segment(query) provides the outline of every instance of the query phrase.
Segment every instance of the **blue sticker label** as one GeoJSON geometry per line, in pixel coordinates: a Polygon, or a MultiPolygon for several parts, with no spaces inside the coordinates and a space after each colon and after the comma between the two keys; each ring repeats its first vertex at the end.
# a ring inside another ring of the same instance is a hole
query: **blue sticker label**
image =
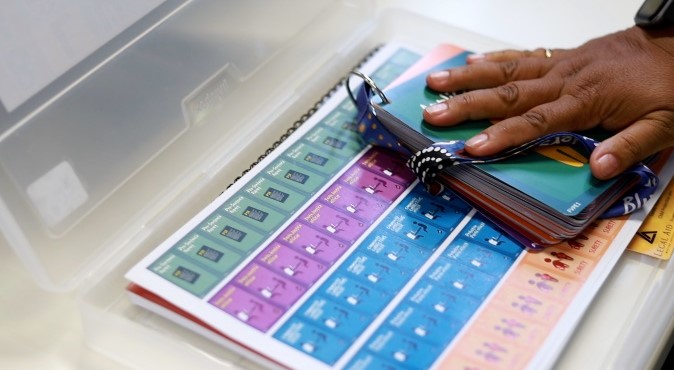
{"type": "Polygon", "coordinates": [[[310,356],[328,364],[333,364],[346,350],[350,346],[351,342],[343,339],[324,329],[309,324],[303,321],[296,319],[291,319],[273,336],[310,356]]]}
{"type": "Polygon", "coordinates": [[[416,306],[405,304],[397,308],[389,317],[387,321],[389,325],[407,336],[430,342],[438,346],[444,346],[448,345],[461,329],[463,323],[456,320],[449,319],[441,314],[435,312],[424,310],[416,306]]]}
{"type": "Polygon", "coordinates": [[[417,305],[427,311],[447,317],[451,317],[462,323],[466,323],[479,307],[482,301],[464,294],[460,291],[452,287],[446,287],[424,279],[418,282],[406,297],[406,301],[417,305]]]}
{"type": "Polygon", "coordinates": [[[450,231],[440,228],[429,222],[412,216],[406,212],[396,209],[383,220],[381,224],[385,228],[399,237],[420,247],[436,249],[448,235],[450,231]]]}
{"type": "Polygon", "coordinates": [[[340,267],[339,272],[356,277],[365,284],[392,293],[396,293],[408,282],[411,277],[410,272],[402,270],[395,266],[377,258],[375,256],[357,251],[350,256],[340,267]]]}
{"type": "Polygon", "coordinates": [[[392,297],[393,293],[381,291],[357,279],[338,274],[335,274],[321,286],[320,292],[353,309],[374,316],[381,312],[392,297]]]}
{"type": "Polygon", "coordinates": [[[381,228],[377,228],[361,243],[359,248],[375,255],[402,269],[411,272],[416,272],[430,257],[432,250],[425,249],[417,246],[381,228]]]}
{"type": "Polygon", "coordinates": [[[498,252],[492,249],[467,241],[460,239],[456,239],[449,245],[444,254],[444,256],[450,259],[455,260],[492,276],[501,277],[505,274],[515,261],[512,257],[498,252]]]}
{"type": "Polygon", "coordinates": [[[514,259],[522,253],[523,247],[519,244],[511,239],[501,231],[497,229],[490,223],[486,221],[476,214],[463,229],[461,232],[461,236],[466,239],[487,247],[509,256],[514,259]]]}
{"type": "Polygon", "coordinates": [[[317,295],[313,295],[297,312],[295,315],[313,323],[315,326],[320,327],[324,330],[333,333],[346,339],[353,340],[360,336],[367,326],[371,323],[372,319],[369,315],[363,314],[344,304],[340,304],[328,298],[317,295]]]}

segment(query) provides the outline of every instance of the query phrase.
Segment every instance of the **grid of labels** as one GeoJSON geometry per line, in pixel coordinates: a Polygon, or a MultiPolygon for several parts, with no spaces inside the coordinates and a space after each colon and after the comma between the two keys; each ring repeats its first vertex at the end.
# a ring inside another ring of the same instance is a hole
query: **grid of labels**
{"type": "MultiPolygon", "coordinates": [[[[223,280],[229,281],[209,302],[261,332],[267,332],[286,312],[291,315],[270,335],[325,363],[333,364],[367,334],[344,367],[351,369],[427,368],[436,360],[462,329],[466,332],[441,362],[442,369],[474,367],[494,369],[524,367],[535,353],[531,343],[541,343],[592,271],[623,224],[624,219],[598,221],[577,238],[541,252],[526,254],[517,265],[512,265],[523,249],[475,215],[449,244],[445,237],[469,211],[469,207],[448,191],[438,197],[429,197],[420,189],[412,189],[393,209],[389,209],[414,180],[395,156],[378,149],[371,149],[341,175],[335,176],[365,148],[353,119],[355,112],[351,101],[344,100],[303,136],[167,252],[147,268],[201,299],[223,280]],[[270,243],[268,239],[286,221],[327,185],[327,189],[270,243]],[[501,287],[471,326],[465,326],[500,280],[501,287]],[[231,273],[252,256],[252,261],[230,280],[231,273]],[[318,286],[313,286],[332,266],[336,270],[318,286]],[[365,230],[385,213],[386,217],[364,235],[365,230]],[[398,303],[393,307],[387,307],[395,296],[398,303]],[[348,254],[336,267],[334,263],[348,254]],[[425,265],[423,274],[417,270],[425,265]]],[[[389,83],[419,57],[401,49],[372,75],[378,82],[389,83]]]]}
{"type": "MultiPolygon", "coordinates": [[[[304,135],[236,193],[221,207],[210,215],[147,268],[197,297],[202,298],[252,254],[259,250],[270,236],[277,231],[282,223],[311,199],[340,171],[364,149],[366,144],[361,140],[355,121],[355,107],[350,100],[344,99],[341,103],[318,122],[308,133],[304,135]]],[[[400,48],[372,76],[386,84],[399,75],[418,59],[419,55],[400,48]]],[[[323,268],[340,256],[347,248],[345,244],[335,241],[333,247],[313,254],[323,268]]],[[[322,239],[317,242],[317,248],[327,241],[322,239]]]]}
{"type": "MultiPolygon", "coordinates": [[[[328,269],[344,255],[365,232],[410,185],[415,179],[396,155],[371,148],[363,157],[334,180],[323,193],[297,216],[240,271],[235,277],[210,299],[210,303],[257,329],[265,332],[302,297],[313,284],[325,274],[328,269]]],[[[265,220],[270,211],[261,204],[256,204],[254,209],[247,203],[235,208],[242,216],[248,213],[265,214],[265,220]]],[[[254,219],[262,219],[257,214],[254,219]]]]}
{"type": "MultiPolygon", "coordinates": [[[[470,210],[469,206],[448,191],[438,198],[430,197],[420,188],[414,189],[393,209],[389,209],[415,180],[413,175],[396,155],[373,147],[343,173],[343,168],[365,148],[353,119],[355,112],[351,101],[345,100],[232,197],[148,268],[198,297],[203,297],[253,253],[253,259],[208,301],[215,306],[262,332],[268,331],[347,251],[349,256],[302,304],[273,336],[326,363],[335,363],[431,256],[470,210]],[[327,185],[326,189],[270,243],[268,237],[327,185]],[[387,216],[356,246],[356,241],[387,211],[387,216]]],[[[395,361],[422,365],[433,359],[427,355],[422,362],[410,349],[417,348],[419,353],[437,353],[444,348],[477,308],[522,249],[478,219],[474,219],[466,228],[472,231],[453,242],[370,339],[371,343],[354,358],[354,366],[377,359],[384,364],[387,360],[376,353],[377,342],[383,352],[397,342],[408,343],[407,352],[397,350],[395,361]]],[[[379,81],[391,81],[418,57],[402,50],[373,75],[379,81]]]]}
{"type": "MultiPolygon", "coordinates": [[[[345,253],[350,254],[273,336],[328,364],[334,364],[436,251],[470,210],[469,206],[446,190],[439,198],[429,196],[421,187],[415,188],[390,210],[391,206],[412,184],[415,178],[397,155],[373,147],[344,172],[330,182],[328,187],[237,274],[209,300],[211,304],[262,332],[268,332],[345,253]],[[386,211],[386,215],[374,228],[369,229],[386,211]],[[369,230],[363,242],[355,244],[369,230]]],[[[395,360],[423,368],[439,354],[478,308],[523,249],[476,217],[465,226],[461,238],[457,238],[432,265],[405,299],[371,338],[371,342],[354,360],[355,368],[365,360],[369,365],[375,359],[385,362],[376,352],[386,353],[396,347],[395,360]],[[400,343],[408,346],[400,350],[400,343]]],[[[233,197],[222,209],[257,222],[268,222],[276,227],[286,220],[262,201],[257,202],[247,197],[233,197]]],[[[253,180],[246,191],[273,199],[289,199],[269,189],[259,193],[259,181],[253,180]]],[[[230,224],[213,229],[232,234],[230,224]]],[[[312,148],[301,153],[302,158],[316,155],[312,148]]],[[[298,177],[293,169],[292,176],[286,174],[283,178],[298,177]]]]}
{"type": "Polygon", "coordinates": [[[476,311],[522,251],[520,247],[478,217],[472,218],[455,239],[437,256],[431,256],[443,243],[471,208],[449,192],[443,193],[440,198],[432,198],[418,186],[404,198],[367,236],[335,271],[273,336],[328,364],[335,364],[410,281],[422,265],[432,258],[431,265],[405,296],[377,327],[347,368],[393,368],[401,365],[410,368],[428,368],[476,311]]]}
{"type": "Polygon", "coordinates": [[[467,327],[462,337],[440,362],[439,369],[464,369],[469,368],[492,369],[504,369],[525,368],[536,353],[538,347],[532,344],[542,344],[551,334],[555,326],[600,262],[626,221],[626,217],[600,220],[593,223],[575,238],[536,253],[526,253],[502,280],[500,289],[490,298],[490,302],[474,319],[474,324],[467,327]]]}

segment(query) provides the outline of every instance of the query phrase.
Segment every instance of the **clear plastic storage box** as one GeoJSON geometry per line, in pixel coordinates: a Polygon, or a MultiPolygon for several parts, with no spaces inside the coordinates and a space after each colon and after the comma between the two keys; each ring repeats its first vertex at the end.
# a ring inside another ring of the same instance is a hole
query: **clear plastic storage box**
{"type": "MultiPolygon", "coordinates": [[[[77,291],[88,345],[131,368],[250,368],[258,366],[208,332],[199,334],[132,304],[127,296],[124,272],[223,191],[375,47],[390,42],[412,46],[422,52],[447,41],[479,52],[504,48],[505,44],[401,10],[380,8],[370,1],[232,1],[168,0],[11,114],[5,114],[0,130],[0,230],[44,290],[77,291]]],[[[672,313],[674,303],[663,299],[658,291],[671,291],[673,269],[646,258],[632,255],[623,257],[606,289],[599,296],[598,308],[593,307],[561,361],[561,368],[595,361],[598,366],[617,364],[645,365],[652,359],[618,350],[647,342],[655,351],[663,346],[652,333],[668,333],[672,320],[651,321],[654,310],[672,313]],[[642,292],[655,285],[661,286],[637,297],[624,297],[619,312],[629,312],[630,320],[611,323],[604,310],[616,310],[612,290],[642,292]],[[582,344],[591,342],[594,331],[608,343],[596,344],[588,355],[582,344]]]]}

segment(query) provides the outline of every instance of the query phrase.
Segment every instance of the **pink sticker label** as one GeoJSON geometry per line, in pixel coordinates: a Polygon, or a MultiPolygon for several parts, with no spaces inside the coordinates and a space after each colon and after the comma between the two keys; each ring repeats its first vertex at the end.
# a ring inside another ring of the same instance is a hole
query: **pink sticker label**
{"type": "Polygon", "coordinates": [[[256,262],[277,273],[299,282],[306,286],[310,286],[327,270],[327,266],[313,259],[306,254],[295,250],[278,242],[274,242],[261,253],[257,257],[256,262]]]}
{"type": "Polygon", "coordinates": [[[232,284],[228,284],[215,295],[209,302],[213,305],[251,326],[261,331],[266,332],[281,316],[285,311],[259,298],[232,284]]]}
{"type": "Polygon", "coordinates": [[[373,148],[367,152],[358,163],[363,167],[374,173],[386,178],[388,178],[406,186],[409,186],[416,178],[413,172],[406,165],[403,159],[398,154],[379,148],[373,148]]]}
{"type": "Polygon", "coordinates": [[[348,250],[349,245],[343,242],[329,236],[322,232],[311,227],[306,224],[299,222],[294,222],[282,233],[279,235],[278,239],[307,255],[311,256],[325,262],[329,265],[333,264],[337,260],[348,250]]]}
{"type": "Polygon", "coordinates": [[[343,175],[340,180],[354,187],[361,189],[367,193],[391,203],[394,200],[406,189],[406,186],[396,182],[389,178],[382,175],[378,175],[372,172],[366,170],[358,166],[354,166],[343,175]]]}
{"type": "Polygon", "coordinates": [[[365,231],[369,225],[343,212],[337,210],[323,203],[315,202],[301,215],[300,219],[306,223],[311,225],[329,235],[351,243],[355,242],[365,231]]]}
{"type": "Polygon", "coordinates": [[[262,299],[276,304],[286,308],[293,304],[302,294],[306,292],[306,288],[299,284],[254,263],[250,263],[234,280],[236,283],[252,292],[262,299]]]}
{"type": "Polygon", "coordinates": [[[331,205],[354,217],[369,223],[374,222],[387,208],[388,204],[378,200],[374,197],[362,191],[353,188],[343,183],[336,183],[327,190],[320,198],[322,201],[331,205]]]}

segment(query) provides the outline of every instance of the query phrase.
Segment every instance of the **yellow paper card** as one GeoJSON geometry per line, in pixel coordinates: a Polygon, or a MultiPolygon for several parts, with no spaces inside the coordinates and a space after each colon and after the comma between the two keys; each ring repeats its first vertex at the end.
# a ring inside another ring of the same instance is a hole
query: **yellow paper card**
{"type": "Polygon", "coordinates": [[[671,257],[674,243],[674,200],[672,196],[674,192],[674,180],[668,184],[668,185],[643,223],[631,242],[628,247],[629,250],[655,257],[660,259],[667,260],[671,257]]]}

